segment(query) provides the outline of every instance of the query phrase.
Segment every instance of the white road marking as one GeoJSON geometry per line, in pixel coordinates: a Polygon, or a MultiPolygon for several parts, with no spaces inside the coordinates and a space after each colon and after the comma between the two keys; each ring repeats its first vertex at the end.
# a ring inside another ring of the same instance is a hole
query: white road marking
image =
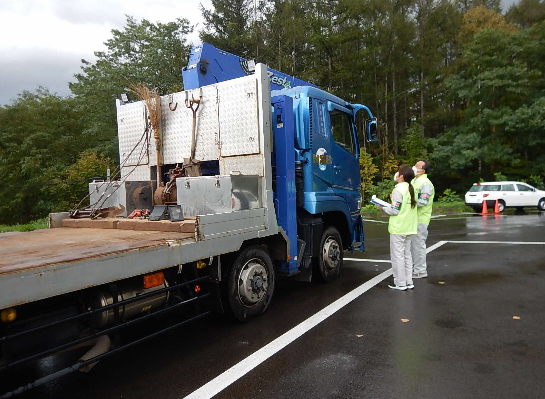
{"type": "Polygon", "coordinates": [[[366,282],[329,305],[279,337],[241,361],[220,375],[189,395],[184,399],[198,399],[210,398],[217,394],[285,347],[295,340],[364,293],[392,275],[392,270],[391,268],[366,282]]]}
{"type": "Polygon", "coordinates": [[[363,219],[363,221],[367,222],[380,223],[387,224],[390,222],[386,221],[383,221],[371,219],[363,219]]]}
{"type": "Polygon", "coordinates": [[[431,246],[426,249],[426,253],[429,253],[438,248],[447,243],[447,241],[440,241],[435,244],[431,246]]]}
{"type": "MultiPolygon", "coordinates": [[[[247,357],[198,389],[183,399],[208,399],[213,397],[291,343],[314,327],[381,282],[392,275],[392,269],[390,268],[356,288],[296,326],[257,351],[247,357]]],[[[387,260],[379,260],[348,258],[344,260],[357,261],[363,261],[391,263],[387,260]]],[[[446,241],[441,241],[427,248],[427,254],[446,243],[446,241]]]]}
{"type": "MultiPolygon", "coordinates": [[[[392,275],[392,269],[390,268],[356,288],[274,340],[259,350],[250,355],[238,363],[192,393],[185,397],[185,399],[208,399],[213,397],[291,343],[314,327],[375,286],[392,275]]],[[[519,242],[497,241],[440,241],[435,244],[427,248],[426,252],[429,253],[447,243],[462,244],[502,244],[525,245],[545,245],[545,242],[519,242]]],[[[352,258],[345,258],[346,261],[389,263],[391,262],[388,260],[364,259],[352,258]]]]}
{"type": "Polygon", "coordinates": [[[452,241],[448,240],[450,241],[445,241],[445,242],[457,244],[498,244],[517,245],[545,245],[545,242],[521,242],[499,241],[452,241]]]}

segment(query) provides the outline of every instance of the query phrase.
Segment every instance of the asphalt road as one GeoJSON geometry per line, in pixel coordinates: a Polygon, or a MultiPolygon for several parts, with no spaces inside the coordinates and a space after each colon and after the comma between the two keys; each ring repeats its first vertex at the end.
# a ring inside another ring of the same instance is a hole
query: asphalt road
{"type": "MultiPolygon", "coordinates": [[[[211,317],[138,346],[101,363],[89,374],[76,373],[20,396],[24,398],[183,398],[196,391],[206,397],[215,392],[213,384],[223,387],[215,397],[220,398],[464,398],[545,398],[545,239],[545,214],[531,211],[524,214],[495,216],[461,215],[432,219],[427,247],[435,248],[428,256],[429,279],[415,280],[415,290],[406,292],[393,291],[386,288],[392,278],[382,273],[389,269],[389,246],[386,219],[366,222],[366,253],[344,256],[360,260],[346,260],[338,280],[328,284],[283,281],[278,284],[273,300],[266,314],[248,324],[238,324],[221,317],[211,317]],[[325,313],[321,309],[350,294],[354,299],[328,312],[328,316],[299,337],[296,330],[325,313]],[[296,327],[288,341],[261,349],[296,327]],[[249,369],[237,375],[237,366],[249,369]],[[235,370],[215,379],[235,365],[235,370]]],[[[39,375],[65,358],[57,357],[42,361],[26,372],[39,375]]]]}

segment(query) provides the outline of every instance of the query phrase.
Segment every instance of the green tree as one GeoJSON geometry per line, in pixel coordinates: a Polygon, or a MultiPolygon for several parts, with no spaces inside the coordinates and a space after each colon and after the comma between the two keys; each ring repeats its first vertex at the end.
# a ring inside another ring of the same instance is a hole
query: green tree
{"type": "Polygon", "coordinates": [[[545,24],[539,24],[529,30],[512,33],[501,29],[496,30],[486,29],[476,34],[463,53],[463,67],[459,72],[448,79],[447,86],[463,106],[460,124],[433,141],[435,162],[448,164],[451,169],[462,170],[469,168],[480,171],[477,177],[491,178],[494,173],[501,171],[511,178],[529,176],[529,174],[542,174],[545,169],[544,163],[545,137],[543,130],[545,123],[545,113],[543,52],[538,44],[545,41],[545,24]]]}
{"type": "MultiPolygon", "coordinates": [[[[88,195],[90,178],[97,177],[106,177],[107,169],[113,166],[112,161],[108,158],[90,150],[86,150],[80,153],[76,162],[69,166],[60,173],[58,173],[58,177],[53,180],[53,184],[49,190],[51,197],[57,199],[53,209],[56,211],[65,211],[71,209],[88,195]]],[[[88,201],[82,204],[82,206],[88,205],[88,201]]]]}
{"type": "Polygon", "coordinates": [[[205,29],[200,32],[200,37],[203,42],[209,43],[223,50],[241,57],[250,58],[255,58],[258,56],[255,50],[256,32],[251,28],[256,28],[255,24],[257,17],[257,10],[253,0],[212,0],[212,8],[208,9],[201,5],[200,6],[205,29]]]}
{"type": "Polygon", "coordinates": [[[63,98],[50,93],[47,89],[39,88],[36,93],[24,92],[9,106],[0,107],[0,173],[2,177],[0,188],[0,223],[25,223],[45,216],[54,205],[55,199],[47,194],[57,174],[76,160],[80,149],[90,145],[89,139],[80,135],[84,127],[75,100],[71,98],[63,98]]]}
{"type": "Polygon", "coordinates": [[[359,161],[360,168],[361,184],[362,195],[364,202],[370,198],[370,190],[373,186],[373,183],[377,173],[378,173],[378,167],[373,163],[373,159],[371,154],[367,153],[364,148],[361,148],[360,156],[359,161]]]}
{"type": "Polygon", "coordinates": [[[428,158],[427,139],[422,136],[422,126],[419,124],[414,124],[407,130],[403,140],[402,139],[401,145],[404,155],[400,158],[400,162],[405,165],[411,166],[415,164],[418,159],[424,159],[428,158]]]}
{"type": "Polygon", "coordinates": [[[517,3],[512,5],[511,6],[505,16],[508,21],[523,28],[528,28],[545,20],[545,1],[541,0],[521,0],[517,3]]]}
{"type": "Polygon", "coordinates": [[[81,73],[75,75],[76,81],[69,84],[71,91],[75,94],[79,109],[86,126],[83,135],[93,139],[92,149],[104,154],[113,159],[118,159],[115,99],[122,93],[126,92],[132,83],[141,83],[156,90],[161,95],[182,90],[181,70],[186,64],[190,48],[186,41],[186,35],[193,30],[187,20],[180,18],[168,23],[153,23],[144,19],[139,22],[127,15],[124,30],[112,30],[112,38],[105,42],[106,51],[94,53],[98,60],[92,63],[82,59],[81,73]]]}

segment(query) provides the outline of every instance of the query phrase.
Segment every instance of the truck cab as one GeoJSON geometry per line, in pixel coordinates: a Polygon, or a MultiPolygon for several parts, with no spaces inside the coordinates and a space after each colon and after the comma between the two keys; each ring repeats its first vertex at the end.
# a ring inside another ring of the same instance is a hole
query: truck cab
{"type": "MultiPolygon", "coordinates": [[[[299,279],[310,280],[313,269],[310,265],[314,262],[323,279],[330,280],[338,275],[343,250],[364,250],[364,236],[363,223],[360,213],[362,200],[359,162],[360,140],[377,141],[376,121],[368,107],[360,104],[351,104],[317,87],[313,84],[269,68],[268,73],[271,89],[273,141],[273,152],[272,159],[275,181],[275,204],[278,223],[287,233],[290,249],[290,260],[283,263],[280,272],[287,275],[296,275],[299,279]],[[355,124],[356,114],[363,109],[367,114],[364,130],[366,137],[359,137],[355,124]],[[329,228],[337,238],[330,238],[331,248],[324,253],[324,245],[329,246],[323,235],[329,228]]],[[[194,89],[210,84],[252,74],[255,69],[255,61],[241,58],[205,43],[193,48],[187,66],[182,71],[185,90],[194,89]]]]}

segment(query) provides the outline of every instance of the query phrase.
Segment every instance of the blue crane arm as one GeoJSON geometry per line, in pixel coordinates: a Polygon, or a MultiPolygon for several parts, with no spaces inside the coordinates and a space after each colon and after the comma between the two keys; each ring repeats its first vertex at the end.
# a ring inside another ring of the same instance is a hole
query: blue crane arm
{"type": "MultiPolygon", "coordinates": [[[[182,69],[182,74],[184,86],[184,90],[189,90],[204,86],[253,74],[255,67],[255,62],[252,60],[247,60],[219,49],[207,43],[192,48],[189,58],[187,66],[182,69]]],[[[268,72],[271,83],[271,90],[278,90],[300,86],[305,86],[318,87],[313,84],[275,70],[268,68],[268,72]]]]}

